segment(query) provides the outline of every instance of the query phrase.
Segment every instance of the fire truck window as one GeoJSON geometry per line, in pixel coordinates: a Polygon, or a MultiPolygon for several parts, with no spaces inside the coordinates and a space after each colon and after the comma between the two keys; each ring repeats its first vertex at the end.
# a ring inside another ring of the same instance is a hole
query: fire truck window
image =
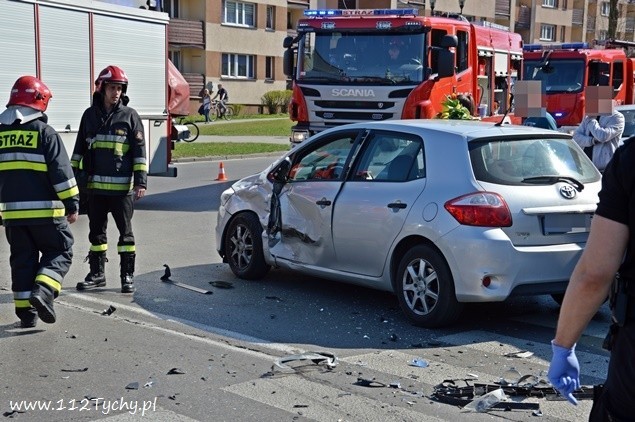
{"type": "Polygon", "coordinates": [[[458,44],[456,50],[457,72],[461,72],[467,69],[469,65],[468,58],[468,33],[464,31],[457,31],[458,44]]]}
{"type": "MultiPolygon", "coordinates": [[[[438,29],[433,29],[431,32],[431,47],[441,47],[441,41],[446,34],[447,36],[447,31],[438,29]]],[[[430,66],[432,74],[438,73],[438,50],[434,49],[431,49],[430,60],[430,66]]]]}
{"type": "Polygon", "coordinates": [[[618,94],[621,88],[623,81],[623,63],[621,62],[615,62],[613,65],[613,80],[614,98],[618,94]]]}

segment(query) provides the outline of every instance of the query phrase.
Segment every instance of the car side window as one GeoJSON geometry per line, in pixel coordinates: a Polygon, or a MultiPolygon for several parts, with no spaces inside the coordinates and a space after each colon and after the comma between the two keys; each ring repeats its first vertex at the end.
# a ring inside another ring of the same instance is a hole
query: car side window
{"type": "Polygon", "coordinates": [[[420,138],[407,134],[387,133],[376,133],[370,138],[354,172],[353,180],[369,180],[385,182],[403,182],[425,177],[425,164],[423,144],[420,138]]]}
{"type": "Polygon", "coordinates": [[[302,152],[299,156],[295,157],[288,179],[291,182],[296,181],[331,180],[335,181],[344,179],[344,166],[354,144],[358,132],[347,132],[333,135],[318,144],[313,148],[302,152]]]}

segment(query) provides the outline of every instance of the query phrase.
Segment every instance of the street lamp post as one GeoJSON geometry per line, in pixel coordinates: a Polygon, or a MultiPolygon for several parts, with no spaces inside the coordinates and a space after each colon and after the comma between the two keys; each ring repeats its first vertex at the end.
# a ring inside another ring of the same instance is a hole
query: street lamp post
{"type": "Polygon", "coordinates": [[[465,0],[459,0],[460,13],[462,16],[462,12],[465,4],[465,0]]]}
{"type": "Polygon", "coordinates": [[[431,15],[432,16],[434,16],[434,12],[436,0],[428,0],[430,1],[431,15]]]}

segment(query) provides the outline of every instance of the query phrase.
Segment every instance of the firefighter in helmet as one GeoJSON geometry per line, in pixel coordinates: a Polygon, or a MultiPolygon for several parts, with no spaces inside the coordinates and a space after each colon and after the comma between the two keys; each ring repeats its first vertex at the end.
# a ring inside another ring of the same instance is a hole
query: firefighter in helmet
{"type": "Polygon", "coordinates": [[[121,68],[111,65],[101,71],[96,79],[92,105],[84,113],[81,120],[71,161],[74,169],[79,173],[85,173],[87,182],[86,187],[88,200],[89,234],[90,247],[88,258],[90,270],[85,279],[77,284],[77,290],[87,290],[106,285],[105,268],[107,248],[107,230],[108,214],[111,213],[119,232],[117,248],[120,259],[121,293],[132,293],[136,290],[133,281],[136,252],[132,224],[134,201],[143,198],[147,185],[147,166],[145,150],[145,137],[142,122],[137,112],[132,107],[127,107],[128,99],[126,95],[128,83],[127,75],[121,68]]]}
{"type": "Polygon", "coordinates": [[[54,323],[56,319],[53,303],[61,289],[63,279],[71,266],[73,238],[69,225],[78,219],[78,189],[67,153],[59,135],[47,122],[46,110],[52,94],[45,84],[34,76],[21,76],[13,85],[7,107],[0,115],[0,212],[10,248],[11,279],[16,314],[20,320],[19,326],[23,328],[35,328],[38,318],[47,323],[54,323]]]}

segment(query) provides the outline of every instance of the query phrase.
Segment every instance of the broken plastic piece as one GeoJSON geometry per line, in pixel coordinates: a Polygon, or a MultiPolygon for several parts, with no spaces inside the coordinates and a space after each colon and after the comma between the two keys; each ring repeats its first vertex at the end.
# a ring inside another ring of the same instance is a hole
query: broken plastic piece
{"type": "Polygon", "coordinates": [[[274,365],[283,370],[288,371],[295,371],[294,368],[287,365],[288,362],[309,360],[316,364],[323,364],[329,369],[333,369],[338,363],[338,358],[333,354],[326,352],[306,352],[308,353],[293,355],[289,355],[278,359],[274,361],[274,365]]]}
{"type": "Polygon", "coordinates": [[[125,388],[129,390],[138,390],[139,386],[139,383],[137,382],[131,382],[133,383],[129,383],[125,388]]]}
{"type": "Polygon", "coordinates": [[[88,369],[88,367],[84,367],[86,368],[76,369],[61,369],[62,372],[86,372],[88,369]]]}
{"type": "Polygon", "coordinates": [[[498,388],[500,389],[495,390],[476,398],[465,406],[464,409],[467,410],[479,412],[485,412],[498,403],[507,399],[507,398],[502,388],[498,388]]]}
{"type": "Polygon", "coordinates": [[[179,368],[171,368],[167,373],[167,375],[180,374],[185,374],[185,372],[179,368]]]}
{"type": "Polygon", "coordinates": [[[219,281],[211,281],[208,283],[215,287],[220,288],[226,289],[230,289],[234,287],[232,283],[225,281],[217,280],[219,281]]]}
{"type": "Polygon", "coordinates": [[[409,363],[410,366],[422,367],[428,367],[429,365],[429,363],[425,360],[421,358],[416,358],[412,360],[409,363]]]}
{"type": "Polygon", "coordinates": [[[539,409],[532,411],[532,416],[536,416],[541,417],[543,416],[543,414],[540,409],[539,409]]]}
{"type": "Polygon", "coordinates": [[[109,308],[103,311],[102,310],[102,315],[108,316],[115,312],[117,308],[112,305],[110,305],[109,308]]]}
{"type": "Polygon", "coordinates": [[[509,357],[526,358],[530,357],[534,355],[534,353],[530,351],[520,351],[516,352],[512,352],[504,354],[505,357],[509,357]]]}

